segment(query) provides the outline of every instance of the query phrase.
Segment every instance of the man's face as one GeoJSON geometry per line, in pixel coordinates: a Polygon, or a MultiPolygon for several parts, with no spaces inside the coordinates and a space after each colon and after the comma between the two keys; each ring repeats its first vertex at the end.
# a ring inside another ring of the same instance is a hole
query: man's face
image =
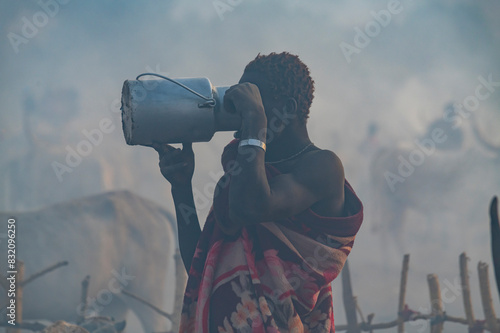
{"type": "Polygon", "coordinates": [[[284,96],[274,95],[271,84],[262,73],[256,72],[244,72],[239,82],[240,83],[248,82],[256,85],[259,89],[261,97],[268,123],[268,132],[271,130],[273,135],[277,135],[281,133],[285,126],[290,123],[290,116],[284,116],[286,103],[288,96],[284,96]]]}

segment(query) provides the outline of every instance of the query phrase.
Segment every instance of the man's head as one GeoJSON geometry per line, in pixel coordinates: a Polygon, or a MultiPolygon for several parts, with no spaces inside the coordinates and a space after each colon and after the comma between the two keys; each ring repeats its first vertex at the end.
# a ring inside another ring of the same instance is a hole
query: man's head
{"type": "Polygon", "coordinates": [[[259,84],[255,82],[258,86],[265,104],[270,104],[274,107],[281,104],[289,108],[295,108],[296,115],[303,124],[306,123],[313,98],[314,88],[314,82],[312,79],[308,68],[298,57],[287,52],[283,52],[278,54],[273,52],[268,55],[262,55],[258,54],[256,58],[249,63],[245,68],[241,82],[248,81],[259,81],[264,83],[259,84]]]}

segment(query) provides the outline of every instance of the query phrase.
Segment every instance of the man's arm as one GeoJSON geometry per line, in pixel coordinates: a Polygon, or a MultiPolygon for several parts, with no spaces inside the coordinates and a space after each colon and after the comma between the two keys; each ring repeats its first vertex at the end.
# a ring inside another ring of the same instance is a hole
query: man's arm
{"type": "Polygon", "coordinates": [[[177,186],[171,190],[174,202],[176,214],[177,222],[179,245],[181,256],[187,272],[189,272],[195,251],[201,232],[198,217],[196,211],[191,183],[189,186],[178,188],[177,186]]]}
{"type": "MultiPolygon", "coordinates": [[[[230,214],[231,220],[236,224],[235,228],[250,224],[278,220],[295,215],[307,209],[317,202],[327,197],[334,197],[332,210],[334,215],[338,215],[342,213],[344,198],[344,174],[342,164],[336,155],[329,151],[323,150],[309,153],[297,163],[292,173],[285,174],[274,177],[268,182],[265,173],[264,162],[257,159],[247,160],[244,153],[239,154],[237,160],[241,167],[241,172],[232,177],[229,196],[230,214]]],[[[241,147],[247,149],[259,149],[256,147],[241,147]]]]}
{"type": "MultiPolygon", "coordinates": [[[[237,163],[240,168],[240,172],[232,176],[229,191],[229,203],[230,217],[235,226],[223,226],[225,233],[233,233],[245,225],[270,221],[292,216],[303,211],[322,199],[331,196],[336,197],[334,210],[338,212],[342,210],[344,198],[344,176],[342,164],[335,154],[326,150],[310,153],[297,164],[292,173],[278,176],[268,182],[265,172],[265,152],[261,148],[253,146],[244,146],[239,148],[237,163]]],[[[241,107],[245,108],[242,117],[241,139],[258,138],[262,139],[265,135],[265,130],[267,122],[263,107],[258,98],[251,98],[257,87],[250,84],[242,84],[240,89],[233,93],[232,98],[236,108],[241,107]]]]}
{"type": "Polygon", "coordinates": [[[154,145],[153,148],[158,151],[160,158],[159,166],[162,174],[171,184],[171,190],[175,206],[178,230],[178,234],[180,253],[186,269],[189,272],[196,247],[201,231],[195,206],[191,181],[194,171],[194,154],[192,150],[192,143],[183,144],[183,149],[181,150],[168,145],[154,145]]]}

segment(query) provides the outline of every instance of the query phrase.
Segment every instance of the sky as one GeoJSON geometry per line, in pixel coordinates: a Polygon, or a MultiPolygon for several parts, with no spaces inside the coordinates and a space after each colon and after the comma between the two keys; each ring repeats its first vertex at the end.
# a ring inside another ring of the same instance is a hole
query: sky
{"type": "MultiPolygon", "coordinates": [[[[500,147],[500,88],[494,83],[479,90],[488,97],[480,99],[473,112],[453,113],[463,135],[463,147],[455,151],[425,155],[425,161],[410,175],[395,183],[401,187],[403,203],[410,208],[401,223],[399,241],[384,217],[376,221],[377,197],[382,193],[387,170],[374,168],[374,160],[381,148],[393,151],[392,158],[379,165],[398,165],[397,155],[407,158],[417,147],[414,141],[426,139],[429,124],[445,116],[445,108],[450,103],[467,103],[474,100],[479,85],[500,81],[500,5],[498,1],[446,0],[358,1],[248,0],[140,1],[24,0],[16,1],[0,0],[0,155],[0,167],[9,171],[1,178],[5,189],[0,200],[0,210],[34,209],[53,202],[116,189],[129,189],[172,210],[173,206],[169,184],[160,176],[157,153],[146,147],[126,145],[121,128],[120,95],[123,82],[145,72],[154,72],[173,77],[208,77],[215,87],[237,84],[245,65],[259,53],[288,51],[298,55],[309,66],[316,88],[308,126],[311,139],[318,147],[335,151],[343,162],[346,176],[365,204],[365,221],[349,259],[355,292],[364,314],[375,312],[375,320],[393,320],[395,315],[401,262],[404,253],[411,253],[408,296],[409,306],[416,310],[428,308],[427,273],[436,273],[442,281],[453,281],[458,275],[458,255],[465,250],[470,257],[471,280],[477,316],[482,318],[475,266],[479,260],[490,263],[487,207],[492,195],[500,193],[500,154],[487,151],[475,139],[472,129],[474,121],[489,141],[500,147]],[[67,164],[67,154],[88,138],[84,134],[101,128],[103,121],[107,130],[74,167],[67,164]],[[367,130],[370,124],[376,124],[376,135],[370,141],[367,130]],[[42,188],[51,188],[53,195],[49,198],[37,194],[42,188]],[[70,167],[71,171],[54,171],[54,162],[70,167]],[[101,173],[90,173],[90,166],[100,166],[101,173]]],[[[198,208],[202,223],[210,208],[211,190],[220,169],[220,152],[233,133],[216,133],[209,143],[195,143],[196,169],[192,185],[201,192],[198,208]]],[[[336,323],[344,323],[340,278],[334,282],[336,323]]],[[[450,313],[462,317],[461,297],[446,306],[450,313]]],[[[445,324],[445,332],[466,332],[465,327],[445,324]]],[[[409,332],[418,332],[422,325],[408,326],[409,332]]]]}

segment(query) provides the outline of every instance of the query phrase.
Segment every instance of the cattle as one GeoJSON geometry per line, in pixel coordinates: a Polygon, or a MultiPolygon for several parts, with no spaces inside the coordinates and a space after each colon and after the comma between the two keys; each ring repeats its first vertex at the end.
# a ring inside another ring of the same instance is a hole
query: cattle
{"type": "MultiPolygon", "coordinates": [[[[44,319],[51,321],[62,320],[75,323],[80,316],[111,316],[117,321],[123,320],[128,310],[134,311],[146,332],[165,330],[165,319],[141,303],[120,293],[125,290],[146,300],[157,307],[162,308],[167,284],[172,285],[174,281],[166,281],[167,268],[174,269],[175,265],[171,263],[176,242],[176,227],[172,215],[159,205],[127,191],[116,191],[81,198],[26,212],[0,212],[0,220],[3,224],[15,220],[17,260],[24,261],[26,277],[61,261],[68,261],[68,265],[35,280],[25,287],[23,293],[24,320],[44,319]],[[89,274],[91,278],[86,311],[80,299],[81,282],[89,274]]],[[[183,288],[184,281],[178,281],[178,288],[183,288]]]]}
{"type": "Polygon", "coordinates": [[[476,216],[478,208],[490,193],[478,193],[479,184],[492,187],[490,182],[500,182],[497,171],[500,164],[500,149],[486,139],[477,126],[475,118],[471,117],[470,125],[474,139],[469,147],[465,145],[467,130],[465,126],[458,127],[444,119],[439,119],[430,124],[425,134],[409,143],[399,143],[394,146],[381,148],[374,155],[370,165],[371,192],[370,203],[373,208],[370,214],[374,229],[381,232],[385,244],[393,242],[399,251],[405,250],[404,226],[407,222],[407,216],[410,212],[417,213],[424,222],[425,233],[421,234],[425,237],[438,228],[444,231],[445,226],[436,222],[439,218],[471,220],[476,216]],[[452,217],[453,212],[457,212],[456,202],[462,200],[467,194],[467,202],[459,207],[463,213],[468,208],[468,213],[452,217]]]}
{"type": "MultiPolygon", "coordinates": [[[[34,93],[28,93],[23,101],[22,125],[19,132],[14,131],[9,138],[1,138],[0,150],[0,210],[24,210],[41,208],[48,205],[119,188],[138,188],[138,182],[131,174],[131,157],[115,148],[107,148],[104,153],[97,148],[106,140],[107,146],[111,145],[109,134],[103,133],[100,128],[83,126],[78,121],[78,93],[72,89],[62,89],[53,91],[46,91],[42,96],[37,98],[34,93]]],[[[103,118],[108,127],[115,126],[108,118],[103,118]]]]}

